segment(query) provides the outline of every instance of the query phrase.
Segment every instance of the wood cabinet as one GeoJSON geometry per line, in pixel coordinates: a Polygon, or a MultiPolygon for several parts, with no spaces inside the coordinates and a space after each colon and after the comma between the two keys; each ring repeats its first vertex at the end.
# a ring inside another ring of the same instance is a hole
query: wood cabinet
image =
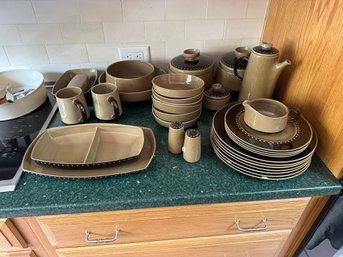
{"type": "Polygon", "coordinates": [[[125,257],[156,257],[160,256],[171,257],[213,257],[219,256],[234,257],[273,257],[278,256],[286,240],[294,228],[311,198],[260,201],[197,205],[102,212],[4,219],[0,221],[0,257],[6,256],[17,257],[79,257],[83,256],[102,257],[112,256],[125,257]]]}
{"type": "Polygon", "coordinates": [[[289,234],[290,230],[269,233],[259,233],[222,236],[205,237],[173,240],[168,240],[126,244],[116,244],[75,248],[68,248],[56,249],[60,257],[82,257],[86,256],[99,257],[132,257],[136,256],[143,257],[162,257],[160,256],[172,257],[245,257],[249,256],[254,257],[275,257],[280,247],[289,234]]]}
{"type": "MultiPolygon", "coordinates": [[[[290,59],[293,63],[282,72],[274,92],[274,98],[278,99],[290,106],[297,107],[303,116],[308,119],[315,129],[318,135],[319,142],[316,150],[331,172],[339,179],[343,179],[343,106],[342,102],[343,94],[342,84],[343,78],[343,64],[342,60],[343,54],[343,18],[343,1],[339,0],[270,0],[265,20],[264,30],[260,40],[272,42],[274,46],[280,50],[280,59],[290,59]]],[[[326,198],[312,200],[310,204],[312,207],[302,219],[301,226],[297,229],[298,233],[293,236],[290,242],[289,252],[284,256],[293,256],[299,245],[317,217],[326,202],[326,198]]]]}
{"type": "MultiPolygon", "coordinates": [[[[286,240],[294,228],[308,203],[310,198],[212,204],[114,211],[77,214],[44,216],[8,219],[1,221],[2,227],[7,223],[17,228],[12,234],[21,248],[13,248],[11,243],[1,243],[0,257],[5,256],[56,257],[107,256],[130,257],[134,256],[145,257],[163,256],[168,257],[181,257],[185,256],[210,257],[220,256],[233,257],[271,257],[278,256],[286,240]],[[26,246],[22,241],[27,242],[26,246]]],[[[7,233],[4,238],[8,238],[7,233]]]]}
{"type": "Polygon", "coordinates": [[[34,251],[30,249],[28,244],[25,240],[23,236],[20,231],[11,219],[2,219],[0,222],[0,257],[6,257],[4,256],[13,257],[37,257],[34,251]]]}
{"type": "Polygon", "coordinates": [[[114,244],[122,244],[186,238],[193,238],[240,234],[245,233],[238,229],[235,220],[242,228],[258,228],[262,231],[265,230],[269,232],[283,230],[288,230],[294,227],[304,208],[308,200],[291,200],[287,201],[283,200],[233,203],[161,208],[156,208],[127,211],[117,211],[98,213],[36,217],[45,234],[54,248],[82,247],[95,244],[85,242],[86,229],[90,232],[89,239],[94,240],[104,238],[112,238],[115,234],[115,229],[119,228],[119,235],[114,244]]]}

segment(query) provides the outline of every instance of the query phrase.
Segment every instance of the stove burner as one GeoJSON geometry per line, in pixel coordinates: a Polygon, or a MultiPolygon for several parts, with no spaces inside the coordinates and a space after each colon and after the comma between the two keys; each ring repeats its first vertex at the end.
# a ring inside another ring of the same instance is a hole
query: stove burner
{"type": "Polygon", "coordinates": [[[1,187],[4,181],[8,180],[9,181],[14,178],[19,170],[24,155],[26,150],[33,140],[38,134],[52,110],[55,103],[55,99],[51,93],[51,88],[47,88],[47,93],[48,97],[44,103],[34,111],[24,116],[12,120],[4,121],[0,121],[0,192],[2,191],[1,187]]]}

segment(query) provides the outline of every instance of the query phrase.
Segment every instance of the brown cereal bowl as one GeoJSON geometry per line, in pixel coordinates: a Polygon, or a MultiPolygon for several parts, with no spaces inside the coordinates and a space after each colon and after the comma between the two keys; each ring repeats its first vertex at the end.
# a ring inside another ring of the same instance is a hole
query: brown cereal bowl
{"type": "Polygon", "coordinates": [[[203,92],[204,88],[204,81],[200,78],[192,75],[182,74],[163,74],[155,77],[152,81],[155,92],[163,96],[173,98],[182,98],[191,97],[197,95],[202,92],[203,92]]]}

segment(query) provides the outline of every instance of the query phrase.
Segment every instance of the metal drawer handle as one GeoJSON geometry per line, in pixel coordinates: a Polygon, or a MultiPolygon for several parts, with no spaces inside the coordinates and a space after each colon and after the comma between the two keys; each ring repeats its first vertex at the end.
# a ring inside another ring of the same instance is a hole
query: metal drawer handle
{"type": "Polygon", "coordinates": [[[261,221],[262,224],[263,222],[263,226],[259,227],[249,228],[244,228],[240,227],[240,220],[238,219],[236,219],[234,223],[236,224],[237,228],[239,231],[248,232],[259,231],[266,230],[267,228],[267,218],[262,218],[261,221]]]}
{"type": "Polygon", "coordinates": [[[112,238],[96,239],[92,239],[94,240],[89,239],[91,233],[88,228],[87,228],[85,232],[85,241],[88,243],[105,243],[112,242],[117,240],[119,236],[119,232],[120,232],[119,228],[115,228],[114,232],[114,236],[112,238]]]}

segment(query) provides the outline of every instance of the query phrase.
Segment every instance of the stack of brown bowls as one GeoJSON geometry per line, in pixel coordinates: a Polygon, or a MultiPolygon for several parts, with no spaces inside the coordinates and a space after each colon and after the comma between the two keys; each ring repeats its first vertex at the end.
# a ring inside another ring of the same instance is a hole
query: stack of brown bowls
{"type": "Polygon", "coordinates": [[[165,127],[169,127],[170,122],[182,122],[185,128],[192,126],[197,122],[201,114],[202,100],[204,88],[204,81],[196,76],[183,74],[163,74],[155,77],[152,81],[153,85],[152,92],[152,100],[153,104],[152,108],[152,112],[156,122],[165,127]]]}
{"type": "Polygon", "coordinates": [[[150,99],[152,90],[152,78],[158,74],[158,70],[151,63],[137,60],[126,60],[124,61],[120,61],[113,63],[107,67],[105,77],[105,81],[111,83],[115,84],[118,88],[119,93],[121,101],[132,102],[146,100],[150,99]]]}

